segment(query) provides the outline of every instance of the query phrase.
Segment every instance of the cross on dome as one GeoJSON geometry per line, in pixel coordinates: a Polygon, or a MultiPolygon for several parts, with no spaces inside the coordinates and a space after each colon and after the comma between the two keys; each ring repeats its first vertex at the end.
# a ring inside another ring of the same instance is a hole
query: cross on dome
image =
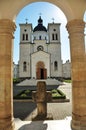
{"type": "Polygon", "coordinates": [[[43,31],[47,32],[47,30],[45,26],[43,26],[43,21],[41,17],[41,12],[38,20],[38,25],[34,28],[33,32],[38,31],[43,31]]]}
{"type": "Polygon", "coordinates": [[[39,13],[39,16],[43,15],[41,14],[43,13],[39,13]]]}
{"type": "Polygon", "coordinates": [[[54,20],[56,19],[52,18],[53,24],[54,22],[54,20]]]}
{"type": "Polygon", "coordinates": [[[25,21],[26,19],[26,25],[28,23],[28,19],[26,17],[25,21]]]}

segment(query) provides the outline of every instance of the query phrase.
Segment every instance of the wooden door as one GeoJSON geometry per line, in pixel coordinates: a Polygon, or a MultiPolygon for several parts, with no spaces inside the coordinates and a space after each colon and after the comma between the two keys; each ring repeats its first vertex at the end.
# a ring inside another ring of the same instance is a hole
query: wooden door
{"type": "Polygon", "coordinates": [[[41,79],[41,70],[42,69],[38,68],[36,73],[36,77],[37,79],[41,79]]]}
{"type": "Polygon", "coordinates": [[[47,69],[44,69],[43,73],[44,71],[44,79],[47,79],[47,69]]]}

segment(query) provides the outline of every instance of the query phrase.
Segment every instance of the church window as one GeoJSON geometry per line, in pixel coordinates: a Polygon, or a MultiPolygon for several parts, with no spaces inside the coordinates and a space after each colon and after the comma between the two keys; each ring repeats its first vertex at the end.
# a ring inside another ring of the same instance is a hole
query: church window
{"type": "Polygon", "coordinates": [[[24,72],[27,71],[27,66],[26,62],[23,62],[23,70],[24,72]]]}
{"type": "Polygon", "coordinates": [[[54,63],[54,69],[55,71],[58,70],[58,62],[56,60],[54,63]]]}
{"type": "Polygon", "coordinates": [[[43,51],[43,46],[38,46],[37,49],[39,51],[43,51]]]}
{"type": "Polygon", "coordinates": [[[56,33],[57,34],[52,34],[52,40],[58,40],[58,34],[56,33]]]}
{"type": "Polygon", "coordinates": [[[25,40],[25,34],[22,35],[22,40],[25,40]]]}
{"type": "Polygon", "coordinates": [[[56,29],[53,29],[53,31],[56,31],[56,29]]]}
{"type": "Polygon", "coordinates": [[[41,36],[39,36],[39,40],[41,40],[41,36]]]}
{"type": "Polygon", "coordinates": [[[22,37],[23,42],[24,40],[28,40],[28,34],[23,34],[22,37]]]}
{"type": "Polygon", "coordinates": [[[56,40],[58,40],[58,36],[59,35],[55,34],[56,36],[56,40]]]}
{"type": "Polygon", "coordinates": [[[28,40],[28,34],[26,34],[26,40],[28,40]]]}
{"type": "Polygon", "coordinates": [[[52,34],[52,40],[54,40],[54,34],[52,34]]]}
{"type": "Polygon", "coordinates": [[[26,32],[28,30],[25,29],[24,31],[26,32]]]}

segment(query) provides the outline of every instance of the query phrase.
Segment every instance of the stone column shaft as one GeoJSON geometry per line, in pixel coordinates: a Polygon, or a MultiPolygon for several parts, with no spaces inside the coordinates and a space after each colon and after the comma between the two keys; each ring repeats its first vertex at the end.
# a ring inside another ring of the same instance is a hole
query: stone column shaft
{"type": "Polygon", "coordinates": [[[83,20],[73,20],[69,22],[68,21],[67,28],[69,33],[70,45],[71,58],[72,74],[72,129],[75,130],[85,130],[86,128],[86,68],[85,51],[85,47],[84,34],[85,22],[84,24],[83,20]]]}
{"type": "Polygon", "coordinates": [[[13,47],[12,43],[13,41],[13,33],[15,29],[15,24],[10,20],[6,19],[2,19],[1,21],[0,19],[0,129],[3,130],[13,130],[14,126],[13,119],[13,88],[12,84],[14,83],[12,83],[13,77],[13,72],[12,68],[13,64],[13,59],[12,61],[13,57],[13,49],[12,51],[13,47]]]}

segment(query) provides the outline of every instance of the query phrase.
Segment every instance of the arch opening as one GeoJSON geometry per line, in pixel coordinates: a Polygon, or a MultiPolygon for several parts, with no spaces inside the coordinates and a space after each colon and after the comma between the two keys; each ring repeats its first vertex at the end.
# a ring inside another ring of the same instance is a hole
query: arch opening
{"type": "MultiPolygon", "coordinates": [[[[58,1],[56,2],[52,1],[52,2],[49,0],[44,1],[46,2],[42,1],[30,1],[25,3],[21,3],[20,6],[19,5],[17,10],[15,10],[15,15],[13,17],[14,22],[17,16],[18,14],[19,16],[19,12],[23,9],[27,7],[29,5],[36,3],[41,3],[39,2],[43,3],[47,3],[55,6],[61,9],[59,10],[63,10],[61,11],[64,12],[65,15],[67,19],[67,20],[71,19],[75,16],[72,15],[74,15],[71,9],[66,1],[64,2],[65,1],[58,2],[58,1]]],[[[40,7],[40,6],[39,5],[39,7],[40,7]]]]}
{"type": "MultiPolygon", "coordinates": [[[[45,13],[40,16],[44,19],[42,20],[46,22],[44,24],[47,28],[47,23],[59,23],[63,24],[61,26],[61,40],[60,38],[62,46],[61,48],[61,52],[65,52],[62,54],[61,53],[62,57],[63,59],[64,57],[64,62],[63,60],[64,63],[70,59],[69,43],[68,39],[68,35],[67,31],[65,27],[67,23],[67,20],[64,14],[60,9],[53,5],[52,4],[52,8],[51,6],[50,8],[51,4],[50,5],[49,8],[47,6],[48,6],[49,3],[44,2],[47,4],[45,7],[45,3],[43,9],[43,11],[41,10],[41,11],[41,12],[45,13]],[[52,9],[53,11],[52,15],[49,13],[52,9]],[[48,8],[48,13],[47,11],[46,13],[46,7],[47,9],[48,8]],[[56,18],[51,17],[53,16],[56,18]],[[45,19],[49,18],[48,19],[48,20],[45,19]],[[46,14],[46,16],[44,15],[45,14],[46,14]],[[64,36],[65,33],[65,38],[64,36]],[[66,52],[65,50],[66,47],[66,52]]],[[[35,15],[36,10],[35,12],[34,9],[32,13],[31,7],[34,8],[35,8],[36,5],[34,4],[41,4],[41,2],[37,2],[33,4],[31,4],[27,6],[25,11],[29,10],[27,14],[23,12],[23,9],[19,14],[19,16],[17,16],[17,21],[16,19],[17,27],[17,31],[15,33],[15,41],[13,42],[17,43],[13,45],[17,45],[15,46],[15,50],[17,50],[17,54],[15,51],[14,53],[16,54],[14,58],[15,61],[15,58],[19,55],[18,52],[19,48],[17,47],[19,46],[18,44],[20,43],[19,40],[19,36],[18,36],[20,32],[19,27],[18,23],[19,24],[22,20],[22,23],[26,24],[24,23],[31,23],[35,24],[33,26],[35,27],[37,23],[36,22],[37,19],[40,12],[40,11],[39,9],[38,11],[35,15]],[[30,9],[27,8],[30,6],[30,9]],[[33,17],[31,17],[32,15],[33,13],[33,17]],[[29,18],[28,20],[26,19],[29,18]],[[16,39],[17,37],[18,39],[16,39]],[[16,49],[18,48],[18,50],[16,49]]],[[[40,74],[41,79],[45,79],[47,78],[47,75],[49,75],[48,77],[49,77],[51,76],[48,74],[49,69],[48,70],[48,71],[44,70],[46,69],[45,66],[40,67],[42,68],[38,67],[36,69],[33,69],[37,71],[36,74],[37,79],[39,79],[37,72],[38,72],[38,68],[40,69],[40,74]]],[[[52,67],[55,72],[59,70],[59,65],[57,60],[55,60],[54,62],[53,60],[51,67],[52,65],[52,67]]],[[[44,47],[43,49],[39,50],[41,49],[38,49],[40,53],[41,50],[41,52],[44,51],[44,47]]],[[[59,35],[58,38],[53,39],[53,40],[57,40],[59,39],[59,35]]],[[[28,66],[30,66],[30,63],[27,63],[28,66]]],[[[19,57],[16,62],[17,64],[18,62],[19,57]]],[[[33,64],[34,62],[34,56],[33,58],[33,64]]],[[[43,3],[42,1],[42,7],[43,5],[44,1],[43,3]]],[[[55,32],[56,30],[54,29],[53,31],[55,32]]],[[[42,9],[41,6],[40,9],[41,9],[42,9]]],[[[48,47],[47,49],[48,52],[48,47]]],[[[46,45],[48,46],[48,44],[46,45]]],[[[33,75],[32,77],[34,77],[33,75]]],[[[56,35],[55,36],[56,38],[56,35]]],[[[30,70],[29,71],[30,73],[30,70]]]]}
{"type": "MultiPolygon", "coordinates": [[[[19,31],[20,31],[19,27],[19,23],[22,23],[20,22],[24,23],[26,22],[31,23],[33,24],[33,28],[37,25],[37,21],[36,21],[38,18],[40,14],[40,12],[44,14],[41,14],[41,16],[43,19],[43,23],[47,29],[47,23],[52,23],[54,21],[56,23],[61,23],[61,41],[62,45],[61,44],[62,59],[64,64],[67,60],[70,60],[70,51],[69,47],[70,48],[69,44],[68,33],[66,29],[67,19],[65,15],[60,8],[55,5],[52,4],[47,2],[35,2],[31,4],[26,6],[21,10],[17,16],[16,21],[17,29],[16,27],[15,36],[14,43],[17,43],[15,44],[14,45],[14,58],[13,60],[17,62],[15,63],[18,63],[19,57],[19,38],[20,40],[19,31]],[[41,7],[41,11],[39,8],[37,10],[37,7],[41,7]],[[49,13],[49,11],[51,11],[52,9],[52,13],[49,13]],[[24,12],[28,12],[27,14],[24,12]],[[65,50],[66,47],[66,52],[65,50]],[[33,17],[32,15],[33,13],[33,17]],[[64,35],[65,33],[65,37],[64,35]]],[[[57,38],[55,35],[56,39],[58,39],[58,35],[57,38]]]]}

